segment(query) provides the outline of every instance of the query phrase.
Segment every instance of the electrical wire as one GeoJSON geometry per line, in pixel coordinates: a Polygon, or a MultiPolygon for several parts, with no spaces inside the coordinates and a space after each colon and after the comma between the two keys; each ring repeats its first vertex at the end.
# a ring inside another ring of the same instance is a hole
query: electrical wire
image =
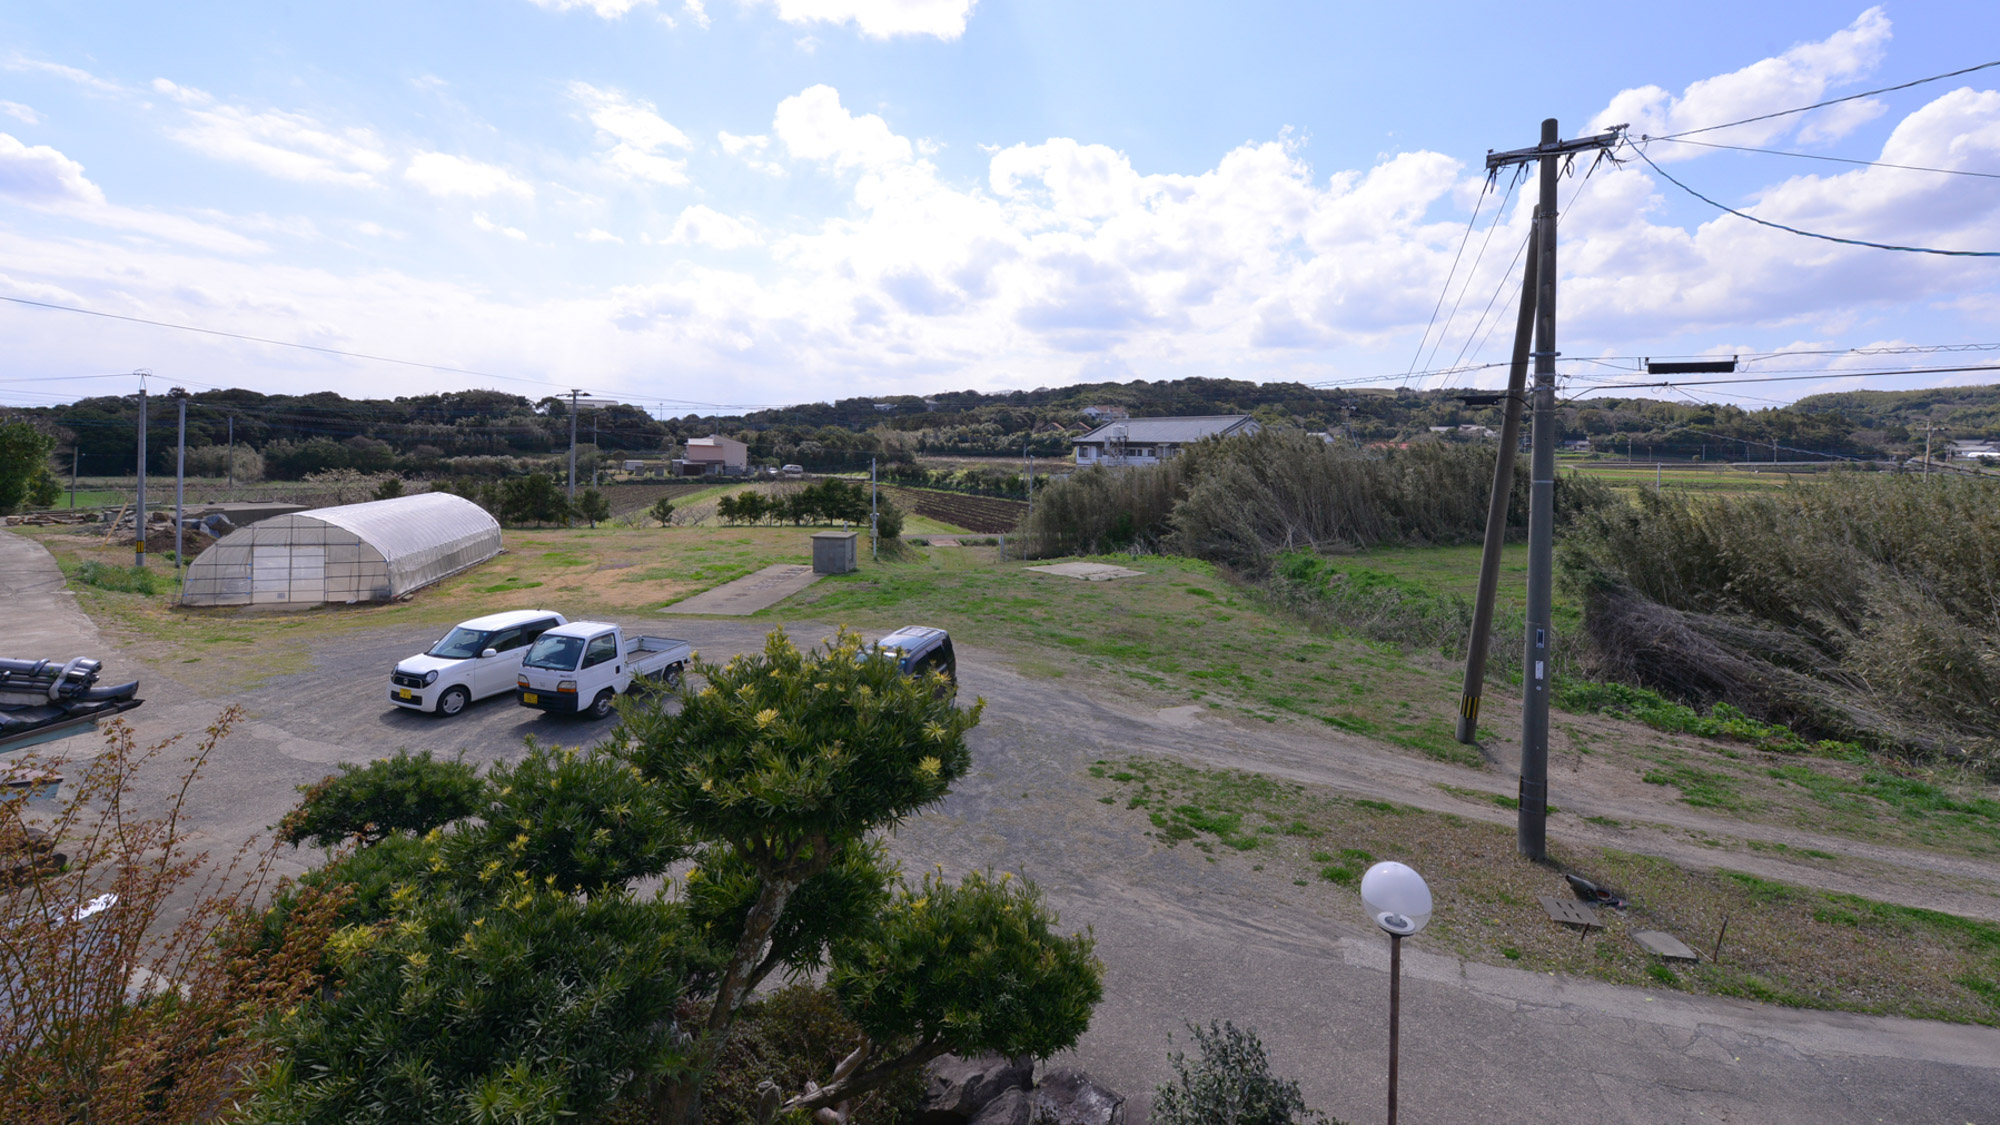
{"type": "Polygon", "coordinates": [[[1721,124],[1686,130],[1652,139],[1670,140],[1790,115],[1899,90],[2000,66],[2000,59],[1965,68],[1889,86],[1819,102],[1809,105],[1760,115],[1721,124]]]}
{"type": "MultiPolygon", "coordinates": [[[[1476,360],[1484,350],[1492,334],[1506,319],[1505,312],[1515,307],[1520,295],[1517,288],[1514,298],[1501,311],[1501,315],[1493,320],[1486,330],[1486,334],[1480,338],[1478,347],[1471,350],[1472,358],[1476,360]]],[[[1597,165],[1594,160],[1567,203],[1559,206],[1557,217],[1558,228],[1562,219],[1579,201],[1597,165]]],[[[1512,264],[1504,274],[1479,322],[1475,324],[1474,334],[1478,334],[1480,328],[1492,310],[1493,303],[1506,288],[1506,283],[1512,276],[1512,264]]],[[[1470,334],[1453,363],[1463,362],[1472,339],[1470,334]]],[[[1517,250],[1514,261],[1518,262],[1525,249],[1526,238],[1517,250]]]]}
{"type": "MultiPolygon", "coordinates": [[[[1507,206],[1522,178],[1525,165],[1516,165],[1514,174],[1504,196],[1496,208],[1495,214],[1473,263],[1468,270],[1452,309],[1438,333],[1437,341],[1433,346],[1427,363],[1434,362],[1438,350],[1445,341],[1462,301],[1474,278],[1497,228],[1505,218],[1507,206]]],[[[1446,283],[1447,290],[1449,286],[1449,276],[1446,283]]]]}
{"type": "Polygon", "coordinates": [[[2000,257],[2000,251],[1979,251],[1953,250],[1899,245],[1839,237],[1805,230],[1759,218],[1721,203],[1702,194],[1663,170],[1638,144],[1628,142],[1636,153],[1652,168],[1671,183],[1698,199],[1728,213],[1764,226],[1802,236],[1836,243],[1884,250],[1956,257],[2000,257]]]}
{"type": "Polygon", "coordinates": [[[1570,401],[1595,391],[1613,389],[1671,388],[1812,380],[1825,381],[1842,378],[1856,378],[1927,374],[1958,373],[1978,371],[2000,371],[2000,363],[1893,370],[1849,371],[1831,370],[1798,374],[1748,376],[1740,378],[1703,380],[1674,380],[1646,383],[1597,383],[1578,392],[1570,401]]]}
{"type": "Polygon", "coordinates": [[[1842,163],[1854,165],[1993,179],[2000,179],[2000,173],[1910,165],[1818,154],[1689,140],[1673,137],[1650,138],[1642,134],[1638,140],[1645,142],[1654,140],[1726,150],[1842,163]]]}
{"type": "MultiPolygon", "coordinates": [[[[1483,186],[1449,270],[1441,286],[1440,293],[1410,365],[1410,371],[1414,370],[1424,351],[1424,344],[1428,341],[1431,328],[1435,325],[1438,313],[1446,296],[1449,292],[1450,284],[1471,234],[1475,228],[1481,205],[1493,186],[1493,179],[1490,175],[1483,186]]],[[[1517,181],[1519,173],[1517,169],[1516,176],[1517,181]]],[[[1510,183],[1509,193],[1513,189],[1510,183]]]]}
{"type": "MultiPolygon", "coordinates": [[[[566,385],[548,381],[507,375],[262,337],[189,325],[111,313],[74,306],[60,305],[17,297],[0,295],[0,301],[115,320],[269,345],[480,378],[567,389],[566,385]]],[[[753,410],[782,408],[768,404],[723,404],[645,396],[640,401],[703,407],[721,410],[753,410]]]]}

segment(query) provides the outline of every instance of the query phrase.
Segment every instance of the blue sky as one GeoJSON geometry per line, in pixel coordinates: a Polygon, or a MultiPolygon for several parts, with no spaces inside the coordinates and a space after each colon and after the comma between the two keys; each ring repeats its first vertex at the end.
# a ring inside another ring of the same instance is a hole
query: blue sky
{"type": "MultiPolygon", "coordinates": [[[[165,382],[388,395],[486,384],[533,395],[567,385],[666,408],[1192,375],[1335,382],[1502,358],[1508,267],[1527,226],[1522,194],[1481,197],[1484,151],[1532,144],[1541,117],[1558,116],[1567,135],[1618,122],[1655,135],[1771,112],[1992,60],[2000,5],[1684,4],[1609,15],[1602,4],[1546,9],[1546,27],[1497,5],[1074,3],[938,0],[486,0],[453,4],[231,5],[17,4],[0,11],[0,295],[476,370],[506,379],[451,375],[0,304],[9,350],[0,402],[44,403],[130,383],[76,378],[149,367],[165,382]],[[1453,272],[1475,204],[1480,221],[1453,272]]],[[[1717,214],[1638,162],[1564,181],[1562,346],[1574,375],[1616,378],[1625,356],[1829,350],[2000,341],[2000,265],[1815,243],[1717,214]]],[[[1648,154],[1703,193],[1770,219],[1849,238],[2000,251],[2000,182],[1660,144],[1648,154]]],[[[1703,138],[1861,159],[2000,173],[2000,68],[1703,138]]],[[[2000,381],[1980,373],[1744,387],[1750,405],[1838,387],[2000,381]]],[[[1881,367],[1965,357],[1852,355],[1763,359],[1759,370],[1881,367]]],[[[1428,382],[1491,383],[1480,370],[1428,382]]]]}

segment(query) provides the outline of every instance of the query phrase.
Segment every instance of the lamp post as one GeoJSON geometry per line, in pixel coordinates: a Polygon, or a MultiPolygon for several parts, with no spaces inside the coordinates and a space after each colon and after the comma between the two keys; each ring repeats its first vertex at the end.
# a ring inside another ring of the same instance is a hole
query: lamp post
{"type": "Polygon", "coordinates": [[[1387,1106],[1387,1125],[1396,1125],[1398,1084],[1400,997],[1400,944],[1403,939],[1420,932],[1429,921],[1433,906],[1431,893],[1421,876],[1406,865],[1391,860],[1371,866],[1362,878],[1360,891],[1364,907],[1372,919],[1391,939],[1390,1041],[1387,1106]]]}

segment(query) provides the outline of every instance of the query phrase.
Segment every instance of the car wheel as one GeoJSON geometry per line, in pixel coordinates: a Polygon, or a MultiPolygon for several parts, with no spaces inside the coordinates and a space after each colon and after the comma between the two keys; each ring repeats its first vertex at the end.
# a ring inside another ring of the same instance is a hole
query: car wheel
{"type": "Polygon", "coordinates": [[[462,712],[470,701],[469,693],[462,687],[455,686],[446,690],[440,697],[436,706],[437,713],[446,716],[454,716],[462,712]]]}
{"type": "Polygon", "coordinates": [[[609,717],[613,710],[614,698],[614,693],[608,689],[599,693],[587,711],[587,715],[592,719],[599,720],[609,717]]]}
{"type": "Polygon", "coordinates": [[[683,669],[681,664],[677,663],[667,667],[660,675],[660,682],[669,688],[676,688],[682,683],[683,669]]]}

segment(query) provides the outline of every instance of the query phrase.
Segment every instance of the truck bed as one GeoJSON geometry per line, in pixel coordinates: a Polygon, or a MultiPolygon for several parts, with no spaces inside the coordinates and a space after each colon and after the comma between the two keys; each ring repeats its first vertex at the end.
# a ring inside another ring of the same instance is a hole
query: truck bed
{"type": "Polygon", "coordinates": [[[686,663],[692,657],[692,644],[686,640],[653,636],[640,635],[626,637],[624,656],[628,669],[633,675],[642,676],[654,675],[673,665],[686,663]]]}

